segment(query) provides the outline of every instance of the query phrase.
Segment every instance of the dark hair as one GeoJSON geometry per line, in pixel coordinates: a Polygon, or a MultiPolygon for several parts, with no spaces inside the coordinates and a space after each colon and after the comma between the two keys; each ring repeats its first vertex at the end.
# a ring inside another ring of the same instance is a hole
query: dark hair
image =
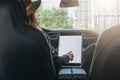
{"type": "Polygon", "coordinates": [[[28,25],[32,25],[34,27],[38,29],[39,25],[37,22],[37,21],[35,17],[35,13],[34,13],[30,15],[29,15],[26,20],[26,22],[28,25]]]}
{"type": "MultiPolygon", "coordinates": [[[[34,12],[33,14],[32,14],[28,16],[27,17],[25,22],[29,25],[31,25],[36,28],[39,29],[37,28],[41,28],[40,27],[36,19],[35,14],[34,12]]],[[[26,7],[28,6],[33,2],[31,0],[23,0],[26,7]]]]}
{"type": "Polygon", "coordinates": [[[23,0],[24,3],[26,7],[33,1],[30,0],[23,0]]]}

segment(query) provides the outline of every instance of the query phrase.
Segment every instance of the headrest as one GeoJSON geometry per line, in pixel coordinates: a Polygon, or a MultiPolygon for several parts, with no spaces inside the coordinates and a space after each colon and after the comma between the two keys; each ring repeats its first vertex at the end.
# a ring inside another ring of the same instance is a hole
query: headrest
{"type": "Polygon", "coordinates": [[[6,4],[4,3],[10,3],[10,0],[0,0],[0,4],[4,4],[2,3],[6,4]]]}
{"type": "Polygon", "coordinates": [[[23,1],[24,0],[17,0],[20,5],[21,10],[25,19],[27,18],[27,14],[25,5],[23,1]]]}
{"type": "Polygon", "coordinates": [[[19,0],[0,0],[0,5],[3,4],[9,4],[15,1],[21,1],[19,0]]]}
{"type": "Polygon", "coordinates": [[[14,7],[15,7],[17,3],[17,6],[19,6],[22,13],[21,15],[25,16],[24,17],[25,20],[27,16],[26,13],[26,8],[24,4],[23,0],[0,0],[0,5],[9,4],[13,6],[14,7]]]}

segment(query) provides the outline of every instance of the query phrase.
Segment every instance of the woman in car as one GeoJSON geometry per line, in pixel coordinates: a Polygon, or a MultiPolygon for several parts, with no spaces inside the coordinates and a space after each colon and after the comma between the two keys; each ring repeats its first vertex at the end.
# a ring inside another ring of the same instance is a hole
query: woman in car
{"type": "Polygon", "coordinates": [[[53,57],[55,68],[57,73],[60,67],[61,66],[66,64],[70,61],[72,61],[74,56],[73,55],[72,51],[71,51],[64,55],[60,57],[58,56],[55,50],[54,50],[52,45],[50,44],[48,38],[49,40],[48,35],[45,31],[41,29],[37,22],[35,17],[35,13],[38,8],[40,5],[41,1],[39,0],[40,1],[36,1],[32,2],[31,0],[24,0],[25,6],[26,6],[27,16],[28,16],[26,21],[25,22],[29,25],[31,25],[35,28],[41,31],[45,37],[48,43],[51,53],[53,57]]]}

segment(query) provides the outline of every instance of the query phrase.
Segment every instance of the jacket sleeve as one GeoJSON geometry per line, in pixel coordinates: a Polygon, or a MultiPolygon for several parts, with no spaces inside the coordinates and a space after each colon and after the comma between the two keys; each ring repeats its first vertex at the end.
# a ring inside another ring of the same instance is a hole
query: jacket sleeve
{"type": "Polygon", "coordinates": [[[61,65],[59,66],[66,65],[69,61],[69,59],[67,55],[59,56],[56,54],[52,54],[55,66],[56,65],[61,65]]]}
{"type": "Polygon", "coordinates": [[[57,74],[61,66],[66,65],[69,61],[68,57],[66,56],[68,55],[59,56],[56,54],[52,54],[54,63],[55,69],[57,74]]]}

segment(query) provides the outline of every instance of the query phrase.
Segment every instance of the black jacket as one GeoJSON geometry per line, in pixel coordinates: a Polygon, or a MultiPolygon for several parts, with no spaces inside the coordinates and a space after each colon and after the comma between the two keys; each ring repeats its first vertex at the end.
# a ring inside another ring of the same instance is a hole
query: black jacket
{"type": "Polygon", "coordinates": [[[58,52],[51,44],[51,40],[48,34],[46,34],[48,33],[43,30],[45,29],[42,29],[40,30],[45,37],[46,40],[50,49],[51,54],[53,58],[54,64],[56,71],[57,74],[61,66],[66,65],[69,61],[69,59],[67,55],[66,54],[62,56],[58,56],[58,55],[57,51],[58,52]]]}

